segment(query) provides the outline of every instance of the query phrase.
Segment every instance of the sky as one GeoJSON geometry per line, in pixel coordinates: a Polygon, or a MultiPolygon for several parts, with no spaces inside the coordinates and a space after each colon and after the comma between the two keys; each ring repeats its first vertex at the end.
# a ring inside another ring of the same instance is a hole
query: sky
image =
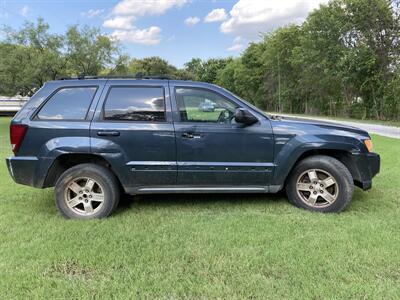
{"type": "Polygon", "coordinates": [[[64,33],[69,26],[77,24],[100,27],[102,32],[119,41],[122,47],[122,52],[138,58],[150,56],[159,56],[178,67],[182,67],[184,63],[195,57],[203,58],[237,56],[244,50],[249,42],[260,40],[260,35],[290,23],[300,24],[311,11],[328,0],[107,0],[0,0],[0,24],[10,26],[16,29],[21,27],[25,21],[34,21],[41,16],[50,26],[50,31],[54,33],[64,33]]]}

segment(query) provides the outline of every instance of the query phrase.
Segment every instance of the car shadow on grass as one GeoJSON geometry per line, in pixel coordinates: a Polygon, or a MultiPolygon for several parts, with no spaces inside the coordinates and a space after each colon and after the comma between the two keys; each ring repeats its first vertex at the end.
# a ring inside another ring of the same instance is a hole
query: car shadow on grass
{"type": "Polygon", "coordinates": [[[178,209],[182,208],[209,209],[212,207],[216,207],[220,208],[225,207],[227,208],[238,205],[243,206],[273,205],[273,206],[285,204],[288,202],[284,192],[280,192],[276,194],[195,194],[165,194],[137,195],[133,196],[129,195],[124,195],[122,196],[115,214],[122,214],[126,212],[144,209],[158,208],[171,208],[178,209]]]}

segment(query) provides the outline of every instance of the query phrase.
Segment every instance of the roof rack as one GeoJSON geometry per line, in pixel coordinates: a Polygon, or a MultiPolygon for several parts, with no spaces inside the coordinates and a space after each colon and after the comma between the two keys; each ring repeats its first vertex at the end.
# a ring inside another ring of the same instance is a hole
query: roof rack
{"type": "Polygon", "coordinates": [[[79,75],[74,77],[65,76],[56,78],[58,80],[71,80],[98,79],[152,79],[167,80],[171,80],[170,76],[164,75],[143,75],[142,73],[138,73],[134,75],[109,75],[101,76],[103,75],[90,76],[82,74],[79,75]]]}

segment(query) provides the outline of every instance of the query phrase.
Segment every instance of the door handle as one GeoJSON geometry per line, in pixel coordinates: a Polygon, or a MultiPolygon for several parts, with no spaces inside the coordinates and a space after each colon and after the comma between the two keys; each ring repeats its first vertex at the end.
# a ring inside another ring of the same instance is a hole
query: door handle
{"type": "Polygon", "coordinates": [[[184,138],[193,139],[198,139],[203,137],[203,135],[199,134],[195,134],[191,132],[184,132],[186,133],[182,133],[182,137],[184,138]]]}
{"type": "Polygon", "coordinates": [[[97,134],[99,136],[119,136],[120,134],[120,132],[118,131],[98,131],[97,134]]]}

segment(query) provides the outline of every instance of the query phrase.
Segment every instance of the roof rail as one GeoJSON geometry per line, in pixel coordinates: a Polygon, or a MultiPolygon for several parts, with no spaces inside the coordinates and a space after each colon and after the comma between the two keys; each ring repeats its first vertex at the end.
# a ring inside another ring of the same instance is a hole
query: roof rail
{"type": "Polygon", "coordinates": [[[172,79],[169,76],[165,75],[143,75],[142,73],[138,73],[134,75],[101,75],[89,76],[82,74],[79,75],[74,77],[66,76],[61,77],[57,77],[56,80],[71,80],[98,79],[155,79],[164,80],[168,80],[172,79]]]}

